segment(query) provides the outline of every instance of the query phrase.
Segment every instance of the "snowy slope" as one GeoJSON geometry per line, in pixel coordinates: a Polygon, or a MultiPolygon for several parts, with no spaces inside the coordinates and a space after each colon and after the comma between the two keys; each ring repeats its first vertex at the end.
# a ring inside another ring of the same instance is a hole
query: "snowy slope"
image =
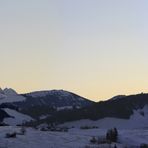
{"type": "Polygon", "coordinates": [[[148,106],[146,106],[148,105],[144,106],[144,108],[136,110],[135,109],[133,115],[131,115],[130,119],[126,119],[112,118],[105,118],[95,121],[89,120],[87,119],[76,121],[64,123],[62,126],[66,126],[70,127],[75,126],[73,127],[90,126],[98,126],[100,128],[111,128],[116,127],[120,129],[129,129],[144,128],[148,128],[148,106]]]}
{"type": "Polygon", "coordinates": [[[25,123],[23,122],[34,120],[32,118],[28,116],[18,112],[14,110],[10,109],[6,108],[8,109],[4,109],[5,112],[9,114],[7,115],[9,115],[13,118],[6,118],[2,121],[5,123],[9,125],[15,125],[25,123]]]}

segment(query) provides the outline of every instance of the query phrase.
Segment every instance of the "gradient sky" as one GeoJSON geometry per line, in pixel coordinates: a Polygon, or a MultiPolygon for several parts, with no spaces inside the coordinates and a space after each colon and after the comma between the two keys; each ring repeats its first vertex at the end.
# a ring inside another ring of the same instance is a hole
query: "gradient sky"
{"type": "Polygon", "coordinates": [[[0,0],[0,85],[2,88],[7,87],[13,88],[20,93],[28,92],[36,90],[55,89],[62,89],[71,91],[88,98],[92,99],[96,101],[109,98],[115,95],[124,94],[128,94],[144,92],[148,92],[148,86],[148,0],[27,0],[23,1],[17,0],[0,0]]]}

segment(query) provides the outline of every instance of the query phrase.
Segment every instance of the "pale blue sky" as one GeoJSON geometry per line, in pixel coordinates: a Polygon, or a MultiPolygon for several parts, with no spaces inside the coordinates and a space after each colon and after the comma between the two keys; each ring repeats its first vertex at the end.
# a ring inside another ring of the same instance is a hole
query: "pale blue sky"
{"type": "Polygon", "coordinates": [[[83,96],[96,100],[108,98],[118,94],[128,94],[132,93],[147,92],[147,87],[148,81],[147,77],[148,73],[148,17],[148,0],[41,0],[27,0],[23,1],[17,0],[0,0],[0,64],[1,72],[0,87],[11,87],[22,93],[35,90],[50,89],[64,89],[75,92],[83,96]]]}

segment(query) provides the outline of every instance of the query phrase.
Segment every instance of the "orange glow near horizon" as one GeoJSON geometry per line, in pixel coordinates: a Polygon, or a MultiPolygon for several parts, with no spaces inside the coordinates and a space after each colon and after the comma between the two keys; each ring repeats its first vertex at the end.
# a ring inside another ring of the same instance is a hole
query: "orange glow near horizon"
{"type": "Polygon", "coordinates": [[[3,1],[0,6],[0,77],[0,85],[2,88],[6,87],[10,87],[14,89],[19,93],[23,93],[40,90],[62,89],[70,91],[82,96],[96,101],[108,99],[116,95],[122,95],[135,94],[143,92],[147,92],[148,77],[148,41],[148,8],[147,10],[148,1],[128,0],[123,1],[109,0],[100,1],[96,0],[77,0],[73,1],[67,0],[47,0],[40,1],[38,0],[22,1],[13,0],[13,2],[3,1]]]}

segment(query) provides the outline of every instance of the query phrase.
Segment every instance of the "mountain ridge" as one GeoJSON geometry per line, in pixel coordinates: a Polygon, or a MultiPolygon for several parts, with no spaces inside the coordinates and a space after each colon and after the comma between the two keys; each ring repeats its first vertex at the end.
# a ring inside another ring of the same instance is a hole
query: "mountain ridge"
{"type": "MultiPolygon", "coordinates": [[[[54,123],[52,122],[60,123],[80,120],[84,119],[88,119],[94,121],[101,120],[105,118],[111,118],[124,119],[129,120],[135,113],[140,116],[135,116],[144,120],[148,114],[147,107],[145,108],[143,107],[148,106],[148,93],[143,93],[126,96],[124,95],[119,95],[112,98],[104,101],[94,102],[88,99],[82,97],[74,93],[68,91],[62,90],[52,90],[36,91],[24,94],[19,94],[15,93],[12,89],[8,89],[4,94],[3,90],[0,90],[0,94],[5,95],[5,98],[0,96],[0,110],[1,114],[0,119],[2,122],[4,118],[13,118],[13,113],[9,115],[8,109],[11,109],[12,113],[14,112],[13,110],[17,111],[18,113],[15,112],[16,114],[20,113],[19,116],[25,117],[25,115],[30,116],[25,119],[29,119],[29,117],[34,120],[33,123],[54,123]]],[[[6,120],[9,121],[11,120],[6,120]]]]}
{"type": "MultiPolygon", "coordinates": [[[[1,97],[0,95],[0,110],[1,108],[4,112],[5,110],[5,108],[10,108],[8,109],[15,110],[23,114],[29,115],[31,117],[35,119],[39,119],[44,116],[50,115],[54,112],[62,110],[71,110],[74,108],[81,108],[87,106],[88,106],[94,102],[80,96],[71,92],[70,92],[63,90],[55,90],[37,91],[29,93],[23,94],[18,94],[13,91],[13,89],[6,89],[2,90],[1,88],[1,93],[3,96],[1,97]]],[[[1,120],[3,120],[3,117],[6,117],[4,116],[2,116],[1,120]]]]}

